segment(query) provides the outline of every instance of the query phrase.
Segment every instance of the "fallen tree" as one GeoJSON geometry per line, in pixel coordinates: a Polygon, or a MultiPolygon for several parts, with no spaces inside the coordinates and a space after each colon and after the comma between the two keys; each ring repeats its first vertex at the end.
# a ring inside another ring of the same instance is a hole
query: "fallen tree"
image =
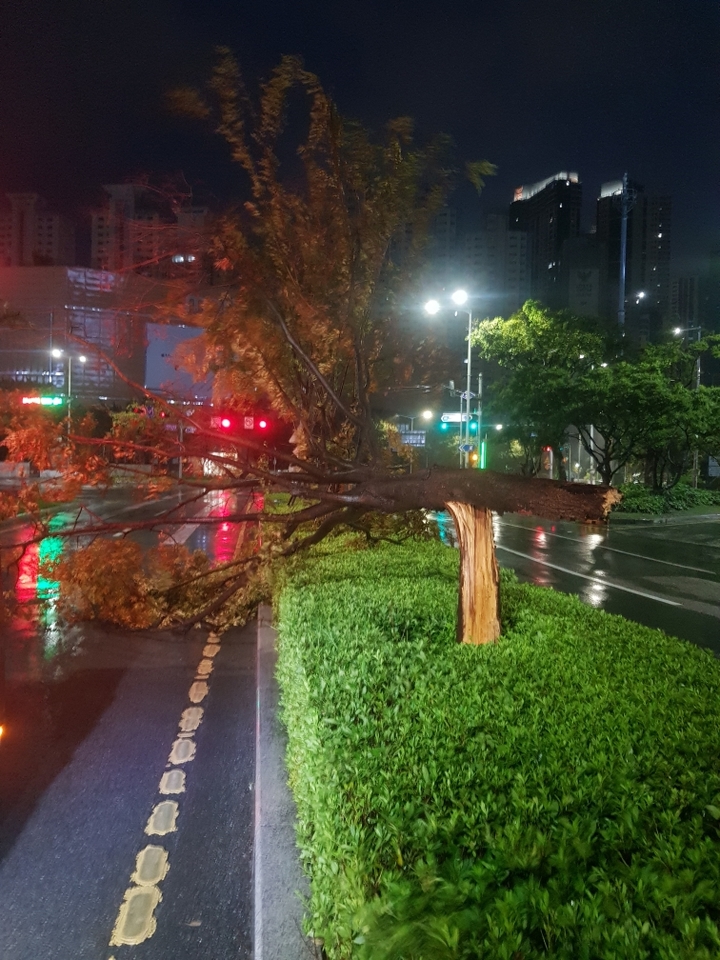
{"type": "MultiPolygon", "coordinates": [[[[285,513],[251,509],[222,517],[225,522],[269,523],[282,532],[264,551],[239,558],[212,598],[182,623],[197,623],[247,586],[249,574],[265,560],[295,554],[343,527],[373,535],[372,516],[411,516],[419,510],[449,510],[457,526],[461,558],[458,634],[463,642],[484,643],[499,636],[498,578],[490,512],[517,512],[557,519],[602,522],[619,495],[610,489],[469,470],[428,470],[407,475],[409,450],[403,450],[379,421],[375,401],[390,387],[441,380],[445,355],[405,305],[420,300],[422,240],[457,177],[450,146],[445,137],[417,147],[408,118],[393,119],[378,138],[340,114],[315,77],[296,58],[284,58],[252,104],[231,54],[224,50],[207,91],[178,91],[173,100],[187,112],[212,121],[229,144],[249,186],[247,202],[224,218],[213,238],[208,258],[198,258],[198,273],[176,288],[166,311],[176,317],[189,297],[202,308],[185,319],[201,329],[201,335],[180,359],[197,378],[215,375],[215,401],[239,411],[256,406],[259,393],[278,419],[292,426],[292,446],[221,434],[183,410],[138,388],[177,427],[172,436],[149,417],[118,421],[108,436],[96,437],[90,426],[57,424],[51,461],[79,481],[108,475],[108,451],[117,459],[140,455],[159,464],[188,455],[200,436],[217,447],[206,455],[215,462],[224,490],[275,490],[301,499],[301,508],[285,513]],[[286,119],[303,104],[306,135],[290,153],[286,119]]],[[[107,525],[80,519],[70,532],[73,537],[120,532],[126,536],[142,524],[107,525]]],[[[479,190],[491,164],[467,164],[466,172],[479,190]]],[[[186,520],[166,514],[153,523],[164,528],[186,520]]],[[[208,487],[202,480],[190,480],[199,498],[208,487]]],[[[23,447],[17,428],[10,438],[19,453],[23,447]]]]}

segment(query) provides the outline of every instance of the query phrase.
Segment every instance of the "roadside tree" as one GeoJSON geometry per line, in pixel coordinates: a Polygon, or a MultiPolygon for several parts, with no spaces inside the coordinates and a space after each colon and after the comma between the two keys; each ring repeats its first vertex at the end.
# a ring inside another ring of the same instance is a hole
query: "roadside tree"
{"type": "Polygon", "coordinates": [[[613,346],[611,337],[597,324],[577,318],[567,312],[553,312],[534,301],[527,301],[520,310],[507,319],[498,318],[481,322],[474,330],[473,341],[484,358],[496,362],[503,374],[493,389],[492,404],[507,420],[506,437],[517,444],[522,452],[521,473],[535,476],[540,468],[543,448],[551,447],[555,461],[560,465],[560,478],[565,479],[562,451],[568,428],[573,422],[573,409],[577,402],[577,384],[590,365],[602,363],[613,346]]]}
{"type": "MultiPolygon", "coordinates": [[[[213,600],[182,622],[197,622],[248,585],[248,576],[267,559],[292,555],[344,527],[376,537],[374,516],[417,518],[418,511],[447,509],[456,520],[461,550],[459,637],[474,644],[495,640],[500,630],[497,571],[490,511],[531,513],[548,517],[596,521],[604,518],[618,494],[608,489],[469,470],[430,469],[409,473],[378,424],[373,401],[388,386],[435,377],[441,353],[428,337],[419,338],[405,306],[420,301],[420,256],[429,225],[458,175],[449,142],[442,138],[419,147],[407,117],[389,122],[379,137],[341,116],[316,77],[295,58],[284,58],[252,103],[231,54],[224,50],[206,93],[186,90],[175,93],[175,105],[214,124],[227,141],[248,185],[248,201],[223,219],[213,243],[212,270],[217,281],[210,291],[201,284],[192,294],[205,305],[192,319],[203,331],[186,363],[199,378],[213,372],[217,397],[241,409],[261,396],[278,417],[292,425],[292,450],[273,448],[247,437],[235,438],[237,447],[253,455],[244,461],[227,456],[219,458],[223,488],[242,491],[262,487],[295,497],[301,508],[281,514],[251,508],[222,519],[276,525],[277,536],[265,538],[265,548],[228,566],[213,600]]],[[[492,166],[485,163],[470,165],[465,171],[479,189],[492,166]]],[[[142,436],[121,441],[142,448],[142,436]]],[[[388,524],[382,521],[379,536],[387,536],[388,524]]]]}

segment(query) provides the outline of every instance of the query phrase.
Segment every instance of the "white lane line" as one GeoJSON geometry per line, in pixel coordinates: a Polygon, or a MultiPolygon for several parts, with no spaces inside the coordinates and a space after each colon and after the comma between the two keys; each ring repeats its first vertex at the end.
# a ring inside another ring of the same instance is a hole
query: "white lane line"
{"type": "Polygon", "coordinates": [[[624,586],[611,581],[587,575],[530,555],[504,546],[497,545],[496,549],[504,551],[567,574],[578,577],[600,585],[657,601],[672,606],[681,607],[682,603],[670,600],[655,594],[624,586]]]}
{"type": "MultiPolygon", "coordinates": [[[[657,563],[668,565],[682,569],[706,573],[715,576],[716,572],[710,570],[664,560],[619,549],[602,544],[598,544],[597,548],[657,563]]],[[[545,535],[567,540],[574,543],[584,545],[584,540],[560,534],[543,529],[545,535]]],[[[509,523],[503,520],[499,520],[501,525],[527,531],[531,529],[522,525],[509,523]]]]}
{"type": "Polygon", "coordinates": [[[198,524],[186,523],[181,526],[171,534],[169,534],[162,538],[162,545],[169,545],[173,544],[180,545],[184,544],[189,538],[198,528],[198,524]]]}

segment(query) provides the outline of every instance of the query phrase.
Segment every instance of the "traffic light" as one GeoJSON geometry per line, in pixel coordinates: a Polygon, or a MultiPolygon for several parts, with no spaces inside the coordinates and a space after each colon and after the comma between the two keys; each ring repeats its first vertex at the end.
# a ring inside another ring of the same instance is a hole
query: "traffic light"
{"type": "Polygon", "coordinates": [[[271,427],[271,421],[267,416],[251,414],[234,415],[226,413],[210,417],[210,428],[215,430],[224,431],[270,431],[271,427]]]}
{"type": "Polygon", "coordinates": [[[218,415],[210,417],[210,428],[214,430],[230,430],[233,426],[233,420],[227,415],[218,415]]]}

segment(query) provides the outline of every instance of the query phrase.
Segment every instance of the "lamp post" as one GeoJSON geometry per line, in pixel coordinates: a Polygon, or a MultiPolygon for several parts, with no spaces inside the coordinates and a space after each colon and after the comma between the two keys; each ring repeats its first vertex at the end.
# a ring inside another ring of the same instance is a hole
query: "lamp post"
{"type": "Polygon", "coordinates": [[[432,420],[433,412],[429,409],[423,411],[419,414],[411,416],[403,414],[395,414],[397,416],[410,421],[410,431],[414,431],[414,421],[417,419],[422,419],[426,421],[432,420]]]}
{"type": "MultiPolygon", "coordinates": [[[[701,339],[701,326],[684,328],[676,327],[673,331],[674,335],[680,336],[686,333],[697,333],[696,340],[698,343],[701,339]]],[[[699,453],[696,447],[693,453],[693,487],[697,488],[698,483],[699,463],[699,453]]],[[[700,388],[701,372],[700,353],[698,352],[695,363],[694,380],[694,385],[696,391],[700,388]]]]}
{"type": "MultiPolygon", "coordinates": [[[[72,397],[72,368],[73,358],[71,354],[67,354],[67,361],[66,401],[67,409],[67,431],[70,432],[72,397]]],[[[59,359],[64,355],[64,350],[56,348],[51,351],[52,356],[59,359]]],[[[85,364],[88,358],[84,355],[80,355],[76,358],[81,364],[85,364]]]]}
{"type": "MultiPolygon", "coordinates": [[[[470,439],[470,414],[471,392],[471,364],[472,352],[471,343],[472,321],[472,310],[468,308],[462,312],[467,312],[468,320],[468,336],[466,390],[466,403],[465,428],[463,432],[462,409],[462,399],[461,403],[461,441],[464,437],[465,446],[469,445],[470,439]]],[[[464,289],[458,289],[451,294],[451,299],[458,308],[462,307],[467,303],[468,295],[464,289]]],[[[441,308],[440,301],[431,298],[425,305],[425,311],[430,315],[435,315],[441,308]]],[[[469,464],[469,453],[464,451],[464,464],[467,468],[469,464]]]]}

